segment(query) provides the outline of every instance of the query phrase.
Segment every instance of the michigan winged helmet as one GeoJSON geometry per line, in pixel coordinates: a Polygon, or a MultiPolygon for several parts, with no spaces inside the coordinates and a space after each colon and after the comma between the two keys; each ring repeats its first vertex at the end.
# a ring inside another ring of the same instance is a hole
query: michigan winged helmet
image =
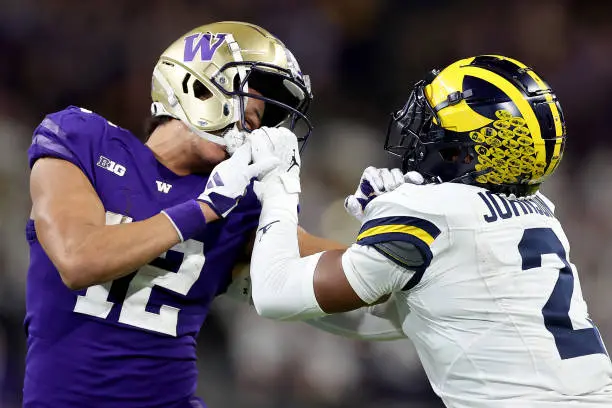
{"type": "Polygon", "coordinates": [[[307,131],[297,137],[304,142],[313,128],[305,114],[312,98],[308,75],[303,75],[295,58],[282,42],[267,31],[255,25],[241,22],[219,22],[196,28],[182,36],[163,52],[154,69],[152,81],[152,115],[157,116],[171,116],[184,122],[198,135],[208,140],[231,147],[233,138],[227,136],[238,133],[238,128],[248,130],[245,115],[247,97],[266,101],[266,106],[260,125],[272,127],[286,124],[292,129],[300,119],[305,123],[307,131]],[[262,95],[250,93],[249,88],[255,89],[262,95]]]}
{"type": "Polygon", "coordinates": [[[452,181],[480,185],[495,192],[524,196],[535,193],[542,182],[555,171],[562,157],[566,134],[564,117],[556,96],[553,91],[534,71],[514,59],[495,55],[485,55],[458,60],[441,71],[432,70],[427,78],[417,83],[403,108],[393,113],[388,130],[384,149],[402,157],[404,171],[416,170],[438,181],[452,181]]]}

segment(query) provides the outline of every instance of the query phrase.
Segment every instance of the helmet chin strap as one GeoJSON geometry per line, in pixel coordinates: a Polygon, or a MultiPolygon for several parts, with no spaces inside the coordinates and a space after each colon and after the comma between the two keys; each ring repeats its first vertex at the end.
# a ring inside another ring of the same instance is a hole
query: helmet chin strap
{"type": "Polygon", "coordinates": [[[232,128],[231,128],[222,136],[215,135],[205,131],[196,128],[187,121],[183,110],[179,106],[177,114],[172,114],[167,111],[161,103],[157,102],[153,102],[151,106],[151,112],[153,116],[169,116],[182,122],[196,135],[206,140],[225,147],[226,151],[231,155],[241,146],[245,143],[247,132],[241,131],[238,127],[236,122],[232,128]]]}
{"type": "Polygon", "coordinates": [[[204,139],[223,146],[226,144],[224,138],[196,128],[188,121],[184,112],[181,106],[177,103],[175,107],[175,113],[171,113],[167,111],[161,103],[157,102],[153,102],[151,106],[151,112],[153,116],[169,116],[182,122],[194,133],[200,137],[204,139]]]}

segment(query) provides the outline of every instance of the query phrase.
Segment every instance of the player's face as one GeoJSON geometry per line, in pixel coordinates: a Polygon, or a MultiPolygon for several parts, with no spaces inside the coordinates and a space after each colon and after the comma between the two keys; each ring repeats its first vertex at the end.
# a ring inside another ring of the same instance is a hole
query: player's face
{"type": "MultiPolygon", "coordinates": [[[[249,130],[253,130],[257,129],[261,127],[261,123],[264,112],[265,107],[265,103],[263,100],[248,98],[247,106],[245,110],[245,119],[246,125],[249,130]]],[[[261,96],[261,94],[256,90],[252,88],[249,88],[249,93],[261,96]]],[[[240,123],[239,127],[243,126],[240,123]]]]}
{"type": "MultiPolygon", "coordinates": [[[[218,144],[197,137],[193,140],[197,143],[197,151],[199,152],[199,156],[207,163],[214,166],[227,158],[228,155],[224,147],[218,144]]],[[[264,101],[258,99],[248,98],[245,111],[245,119],[246,125],[249,130],[254,130],[261,127],[261,121],[264,113],[265,105],[264,101]]],[[[258,91],[252,88],[249,88],[249,93],[261,95],[258,91]]],[[[238,123],[238,127],[242,128],[242,124],[238,123]]]]}

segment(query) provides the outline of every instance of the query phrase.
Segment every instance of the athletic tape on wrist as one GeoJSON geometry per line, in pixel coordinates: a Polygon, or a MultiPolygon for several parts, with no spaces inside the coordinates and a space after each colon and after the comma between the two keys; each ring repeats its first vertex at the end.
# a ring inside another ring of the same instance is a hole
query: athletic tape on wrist
{"type": "Polygon", "coordinates": [[[192,238],[201,233],[206,229],[207,224],[206,219],[198,202],[194,199],[163,210],[161,212],[168,217],[175,229],[182,243],[183,242],[192,238]]]}

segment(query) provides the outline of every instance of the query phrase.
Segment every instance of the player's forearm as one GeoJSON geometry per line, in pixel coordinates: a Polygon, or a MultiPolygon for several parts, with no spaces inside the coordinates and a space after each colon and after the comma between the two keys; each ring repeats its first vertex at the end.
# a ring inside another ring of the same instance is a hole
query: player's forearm
{"type": "Polygon", "coordinates": [[[52,234],[41,241],[45,250],[57,268],[65,284],[73,290],[81,289],[93,285],[113,280],[129,274],[157,257],[181,241],[176,231],[166,216],[161,213],[144,221],[115,225],[104,225],[100,226],[81,224],[67,225],[62,228],[55,229],[52,234]]]}
{"type": "Polygon", "coordinates": [[[346,250],[348,246],[338,242],[310,234],[302,228],[298,226],[298,239],[300,254],[303,257],[330,250],[346,250]]]}
{"type": "Polygon", "coordinates": [[[369,314],[365,311],[352,311],[351,313],[359,313],[359,316],[344,316],[344,314],[335,314],[311,320],[305,320],[306,323],[316,328],[332,334],[355,339],[370,341],[388,341],[401,339],[406,337],[402,330],[386,320],[369,314]]]}
{"type": "MultiPolygon", "coordinates": [[[[42,245],[59,272],[64,283],[70,288],[75,290],[110,281],[124,276],[137,270],[180,242],[190,238],[190,236],[182,236],[176,220],[172,221],[167,214],[159,214],[144,221],[123,223],[116,225],[102,225],[98,223],[79,222],[76,218],[65,222],[55,222],[43,217],[37,218],[36,223],[42,245]]],[[[218,218],[206,204],[201,203],[190,210],[194,214],[183,214],[183,221],[193,225],[190,232],[182,231],[185,234],[201,231],[205,225],[199,225],[218,218]],[[207,215],[207,209],[212,220],[206,220],[199,211],[207,215]]]]}
{"type": "MultiPolygon", "coordinates": [[[[229,297],[242,303],[253,305],[251,295],[252,291],[250,275],[250,260],[255,241],[254,236],[247,246],[245,253],[246,259],[244,263],[240,263],[232,272],[232,282],[227,289],[225,294],[229,297]]],[[[342,250],[346,249],[346,245],[312,235],[307,232],[302,228],[298,226],[298,241],[300,256],[305,257],[329,250],[341,249],[342,250]]]]}
{"type": "Polygon", "coordinates": [[[305,321],[309,325],[335,335],[369,341],[385,341],[401,339],[406,337],[402,329],[394,301],[393,299],[382,304],[361,308],[351,312],[335,314],[305,321]]]}
{"type": "Polygon", "coordinates": [[[321,254],[317,254],[304,258],[300,258],[297,233],[297,194],[280,194],[268,198],[264,198],[263,202],[258,235],[255,240],[251,262],[251,276],[253,304],[260,315],[271,319],[282,320],[311,319],[325,314],[318,305],[314,294],[313,281],[314,269],[321,254]]]}

